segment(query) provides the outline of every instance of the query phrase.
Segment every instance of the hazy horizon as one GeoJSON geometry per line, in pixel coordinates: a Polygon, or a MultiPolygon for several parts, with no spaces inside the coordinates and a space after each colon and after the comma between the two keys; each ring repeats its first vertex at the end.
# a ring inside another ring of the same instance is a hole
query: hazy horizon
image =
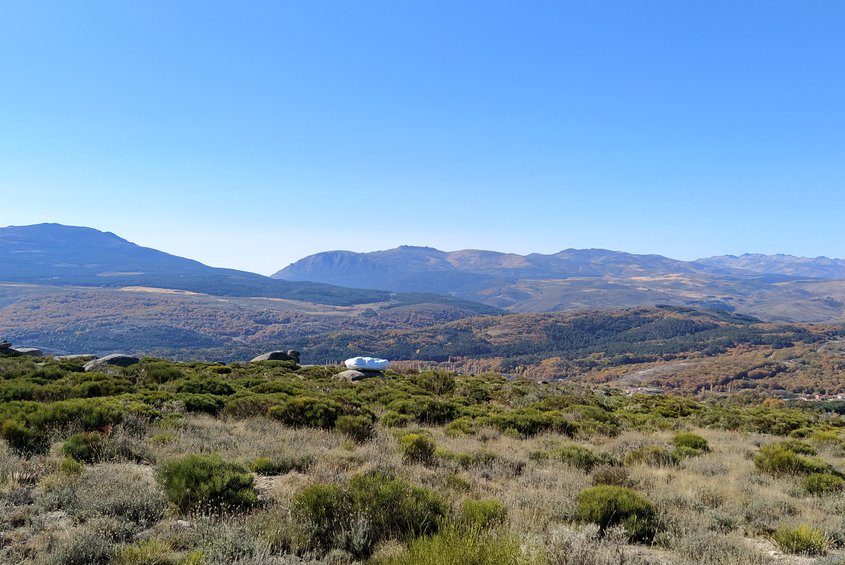
{"type": "Polygon", "coordinates": [[[835,2],[710,2],[703,4],[605,2],[588,4],[484,2],[311,2],[129,3],[98,1],[79,5],[7,4],[0,8],[3,88],[0,92],[0,226],[55,222],[110,231],[134,243],[217,266],[270,274],[307,255],[329,250],[374,251],[409,244],[448,250],[483,249],[516,253],[553,253],[568,248],[599,248],[689,260],[716,255],[752,253],[845,257],[841,212],[845,207],[845,36],[840,31],[845,5],[835,2]]]}

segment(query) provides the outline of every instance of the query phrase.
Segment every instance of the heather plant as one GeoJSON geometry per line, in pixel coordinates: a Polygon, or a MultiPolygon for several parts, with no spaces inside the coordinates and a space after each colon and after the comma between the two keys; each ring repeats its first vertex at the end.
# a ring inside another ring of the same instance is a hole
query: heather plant
{"type": "Polygon", "coordinates": [[[711,450],[706,439],[699,435],[691,432],[687,432],[676,434],[673,439],[673,443],[677,449],[681,449],[690,450],[686,453],[693,453],[702,454],[707,453],[711,450]]]}
{"type": "Polygon", "coordinates": [[[644,464],[659,467],[673,466],[677,464],[679,460],[678,455],[667,449],[656,445],[647,445],[632,450],[625,454],[624,461],[624,465],[629,465],[644,464]]]}
{"type": "Polygon", "coordinates": [[[291,471],[305,472],[314,461],[314,457],[309,455],[293,457],[295,456],[282,456],[266,457],[262,456],[254,458],[249,464],[250,470],[259,475],[264,475],[269,476],[285,474],[291,471]]]}
{"type": "Polygon", "coordinates": [[[485,530],[478,527],[463,528],[452,525],[447,525],[435,534],[412,541],[406,550],[396,555],[375,560],[376,565],[483,565],[531,565],[545,563],[538,557],[523,554],[521,550],[521,540],[513,534],[485,530]]]}
{"type": "Polygon", "coordinates": [[[823,555],[827,552],[830,542],[828,538],[823,531],[805,524],[794,527],[790,527],[784,526],[777,529],[772,535],[772,539],[781,550],[787,553],[807,555],[812,556],[823,555]]]}
{"type": "Polygon", "coordinates": [[[63,454],[78,461],[89,462],[93,462],[99,458],[102,450],[102,436],[97,432],[82,432],[70,436],[62,447],[63,454]]]}
{"type": "Polygon", "coordinates": [[[559,461],[589,473],[596,465],[603,464],[610,465],[614,462],[611,457],[603,453],[597,453],[593,450],[586,447],[575,445],[567,445],[548,450],[543,450],[532,452],[529,456],[535,460],[548,460],[559,461]]]}
{"type": "Polygon", "coordinates": [[[357,442],[362,443],[371,438],[374,432],[373,419],[366,415],[345,415],[337,418],[335,425],[335,430],[346,435],[350,438],[357,442]]]}
{"type": "Polygon", "coordinates": [[[158,471],[158,478],[163,487],[169,501],[183,511],[195,510],[202,507],[217,509],[234,509],[253,506],[257,500],[253,477],[245,467],[237,463],[226,461],[218,454],[192,454],[165,463],[158,471]]]}
{"type": "Polygon", "coordinates": [[[331,429],[342,412],[341,404],[331,399],[302,396],[290,398],[284,405],[271,407],[268,411],[269,415],[289,426],[296,427],[315,427],[327,429],[331,429]]]}
{"type": "Polygon", "coordinates": [[[436,446],[434,442],[426,433],[419,432],[409,433],[400,436],[399,440],[401,451],[405,460],[413,463],[428,463],[432,461],[435,452],[436,446]]]}
{"type": "Polygon", "coordinates": [[[636,541],[649,541],[653,538],[656,531],[656,510],[653,504],[640,494],[628,488],[608,485],[600,485],[585,489],[578,495],[576,516],[580,521],[595,523],[603,531],[612,526],[619,525],[624,526],[630,538],[636,541]]]}
{"type": "Polygon", "coordinates": [[[463,502],[461,520],[464,525],[474,528],[488,528],[504,524],[507,519],[507,509],[501,501],[490,499],[478,500],[468,499],[463,502]]]}
{"type": "Polygon", "coordinates": [[[805,489],[809,494],[819,496],[838,492],[842,492],[845,487],[845,479],[838,475],[831,473],[812,473],[803,478],[803,485],[805,489]]]}
{"type": "MultiPolygon", "coordinates": [[[[827,473],[831,467],[820,459],[800,455],[801,451],[805,453],[809,452],[802,444],[795,442],[780,442],[761,447],[754,459],[754,463],[759,470],[775,476],[786,475],[793,475],[817,473],[827,473]]],[[[815,453],[811,449],[809,453],[815,453]]]]}
{"type": "Polygon", "coordinates": [[[377,543],[383,540],[395,538],[408,541],[422,535],[435,532],[447,512],[446,505],[438,495],[431,491],[408,483],[398,478],[377,474],[357,475],[345,483],[337,484],[317,484],[306,488],[294,499],[294,511],[297,518],[305,525],[311,545],[324,553],[335,548],[344,549],[359,559],[368,557],[377,543]]]}

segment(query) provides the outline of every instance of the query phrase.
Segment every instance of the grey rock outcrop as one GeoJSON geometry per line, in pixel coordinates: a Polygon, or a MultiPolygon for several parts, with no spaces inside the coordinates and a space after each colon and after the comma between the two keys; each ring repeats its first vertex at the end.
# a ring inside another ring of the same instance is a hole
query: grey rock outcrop
{"type": "Polygon", "coordinates": [[[384,377],[384,373],[380,371],[366,370],[349,369],[335,375],[336,378],[343,379],[354,382],[370,378],[384,377]]]}
{"type": "Polygon", "coordinates": [[[270,361],[293,361],[299,365],[300,360],[300,352],[295,350],[288,350],[286,351],[278,350],[258,355],[249,362],[270,361]]]}
{"type": "Polygon", "coordinates": [[[112,354],[88,362],[84,366],[85,372],[100,371],[109,367],[127,367],[139,363],[140,359],[134,356],[125,354],[112,354]]]}
{"type": "Polygon", "coordinates": [[[27,347],[25,348],[13,348],[11,343],[8,341],[0,341],[0,355],[17,356],[24,356],[39,357],[43,356],[42,351],[36,348],[27,347]]]}
{"type": "Polygon", "coordinates": [[[54,357],[58,360],[77,361],[91,361],[97,359],[97,356],[92,354],[74,354],[70,355],[65,355],[54,357]]]}

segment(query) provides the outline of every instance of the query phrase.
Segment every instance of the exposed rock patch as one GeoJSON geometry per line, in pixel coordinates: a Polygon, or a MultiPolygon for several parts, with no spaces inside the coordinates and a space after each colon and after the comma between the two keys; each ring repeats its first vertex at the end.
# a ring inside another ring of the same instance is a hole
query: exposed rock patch
{"type": "Polygon", "coordinates": [[[100,371],[109,367],[127,367],[139,363],[140,359],[134,356],[125,354],[112,354],[88,362],[84,366],[85,372],[100,371]]]}
{"type": "Polygon", "coordinates": [[[350,369],[334,375],[336,378],[343,379],[354,382],[370,378],[380,377],[384,377],[384,373],[380,371],[368,370],[360,370],[350,369]]]}
{"type": "Polygon", "coordinates": [[[289,350],[285,351],[279,350],[262,354],[255,357],[249,362],[270,361],[293,361],[299,365],[300,360],[300,352],[295,350],[289,350]]]}

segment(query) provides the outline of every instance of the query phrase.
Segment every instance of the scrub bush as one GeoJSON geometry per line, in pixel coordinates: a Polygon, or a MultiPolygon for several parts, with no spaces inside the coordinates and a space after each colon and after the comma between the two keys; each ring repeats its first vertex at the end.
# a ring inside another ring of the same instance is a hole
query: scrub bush
{"type": "Polygon", "coordinates": [[[254,478],[244,466],[237,463],[225,461],[217,454],[191,454],[166,463],[159,469],[158,478],[164,489],[167,499],[183,511],[189,511],[205,506],[215,509],[249,507],[256,503],[257,497],[254,487],[254,478]]]}
{"type": "Polygon", "coordinates": [[[464,501],[462,508],[462,516],[464,525],[477,528],[489,528],[493,526],[504,524],[507,519],[507,507],[501,502],[493,499],[479,500],[468,499],[464,501]]]}
{"type": "Polygon", "coordinates": [[[807,555],[813,556],[825,554],[830,542],[828,538],[822,530],[806,525],[801,525],[793,528],[789,527],[781,527],[772,535],[772,539],[781,550],[787,553],[807,555]]]}
{"type": "Polygon", "coordinates": [[[577,497],[577,506],[576,515],[579,520],[597,524],[602,532],[611,526],[620,525],[624,526],[631,540],[648,542],[653,538],[656,530],[656,513],[654,505],[637,492],[628,488],[608,485],[600,485],[584,489],[577,497]]]}
{"type": "Polygon", "coordinates": [[[709,452],[710,448],[707,440],[698,434],[688,432],[676,434],[673,440],[676,449],[684,449],[693,450],[701,454],[709,452]]]}
{"type": "Polygon", "coordinates": [[[305,488],[294,500],[294,514],[306,529],[311,546],[323,552],[327,552],[333,549],[344,549],[360,560],[370,556],[376,544],[383,540],[395,538],[404,541],[435,532],[440,522],[447,515],[447,507],[441,498],[430,490],[412,485],[401,479],[378,473],[366,475],[357,475],[344,484],[318,484],[305,488]]]}
{"type": "Polygon", "coordinates": [[[803,483],[804,488],[809,494],[818,496],[836,492],[841,492],[845,486],[845,480],[840,476],[830,473],[812,473],[805,477],[803,483]]]}
{"type": "Polygon", "coordinates": [[[677,464],[679,459],[676,454],[662,447],[654,445],[647,445],[626,453],[624,460],[625,465],[644,464],[659,467],[673,466],[677,464]]]}
{"type": "Polygon", "coordinates": [[[374,430],[373,422],[370,417],[363,415],[356,416],[348,415],[338,417],[335,423],[335,430],[345,434],[355,441],[361,443],[365,442],[372,437],[374,430]]]}
{"type": "Polygon", "coordinates": [[[424,433],[408,433],[399,438],[400,445],[403,456],[406,461],[416,463],[428,463],[432,461],[436,447],[434,441],[424,433]]]}
{"type": "Polygon", "coordinates": [[[102,449],[102,436],[97,432],[82,432],[70,436],[61,449],[65,455],[78,461],[93,462],[99,459],[102,449]]]}
{"type": "Polygon", "coordinates": [[[800,455],[794,451],[793,445],[789,441],[762,446],[754,459],[754,463],[759,470],[775,476],[823,473],[829,471],[829,466],[821,460],[800,455]]]}
{"type": "Polygon", "coordinates": [[[332,400],[303,396],[290,398],[284,405],[272,407],[268,410],[268,414],[272,417],[291,427],[312,427],[330,429],[334,427],[336,421],[342,412],[341,404],[332,400]]]}

